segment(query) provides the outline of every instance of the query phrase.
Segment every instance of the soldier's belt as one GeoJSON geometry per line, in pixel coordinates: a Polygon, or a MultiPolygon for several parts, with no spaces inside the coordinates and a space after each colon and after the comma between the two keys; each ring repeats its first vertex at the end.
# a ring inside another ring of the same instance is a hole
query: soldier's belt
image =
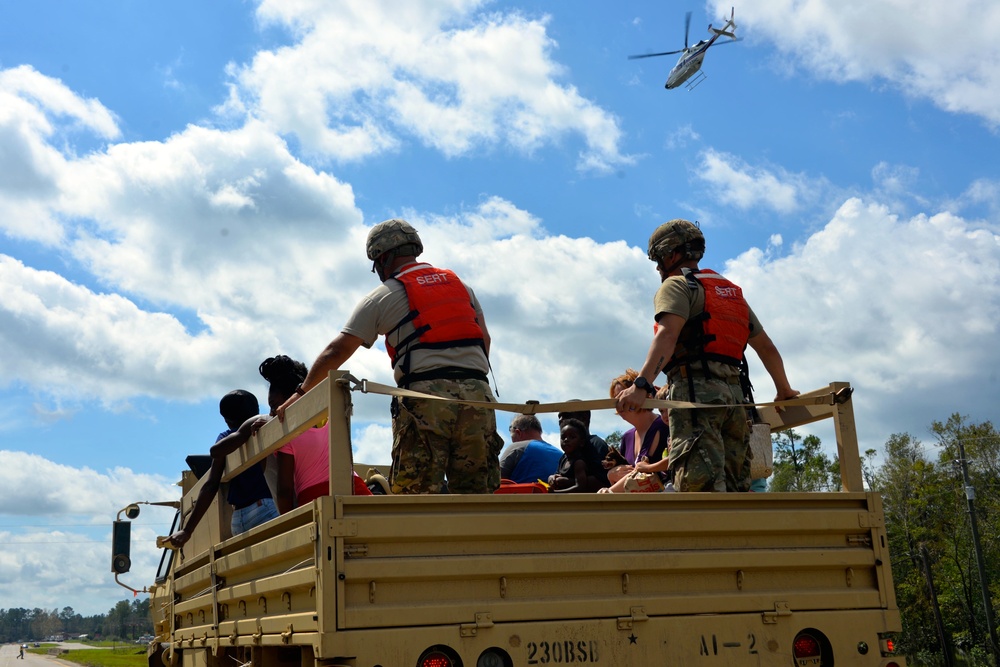
{"type": "Polygon", "coordinates": [[[686,380],[690,377],[695,380],[701,379],[711,381],[716,381],[728,384],[739,384],[740,379],[738,375],[726,377],[721,377],[697,371],[687,371],[686,367],[682,366],[675,370],[668,373],[668,379],[672,384],[678,381],[678,378],[686,380]]]}

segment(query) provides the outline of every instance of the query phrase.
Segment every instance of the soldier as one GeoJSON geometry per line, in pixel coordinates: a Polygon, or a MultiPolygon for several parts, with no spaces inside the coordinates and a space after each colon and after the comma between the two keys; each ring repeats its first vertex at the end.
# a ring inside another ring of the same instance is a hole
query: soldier
{"type": "Polygon", "coordinates": [[[777,388],[776,401],[799,395],[788,383],[780,353],[744,299],[740,288],[715,272],[697,267],[705,251],[705,239],[698,225],[677,218],[658,227],[649,239],[648,255],[660,274],[661,284],[654,298],[655,332],[646,359],[634,384],[618,396],[618,411],[639,409],[654,392],[653,382],[662,370],[668,375],[671,400],[728,405],[718,409],[673,409],[669,410],[670,447],[669,458],[674,477],[674,488],[679,491],[748,491],[750,482],[749,434],[739,379],[745,347],[748,343],[758,355],[777,388]]]}
{"type": "MultiPolygon", "coordinates": [[[[367,254],[382,284],[361,300],[341,331],[321,353],[294,395],[276,411],[283,420],[284,412],[299,397],[345,363],[361,345],[371,347],[379,335],[384,335],[397,386],[438,396],[477,401],[495,401],[487,379],[490,338],[480,304],[473,292],[451,271],[416,262],[424,247],[415,229],[405,220],[391,219],[373,226],[366,243],[367,254]]],[[[394,398],[392,404],[393,426],[392,468],[390,478],[393,493],[490,493],[500,485],[499,454],[504,442],[496,431],[495,411],[448,402],[394,398]]]]}

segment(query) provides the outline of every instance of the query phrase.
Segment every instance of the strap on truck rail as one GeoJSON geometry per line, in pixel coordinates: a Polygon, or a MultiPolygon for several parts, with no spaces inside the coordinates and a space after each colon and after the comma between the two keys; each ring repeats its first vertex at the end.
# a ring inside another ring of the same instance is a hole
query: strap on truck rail
{"type": "MultiPolygon", "coordinates": [[[[533,400],[522,403],[503,403],[491,401],[477,401],[438,396],[378,383],[364,379],[359,380],[349,373],[341,377],[338,382],[347,386],[350,390],[402,398],[410,398],[452,402],[482,408],[521,414],[533,414],[563,412],[574,412],[603,409],[614,409],[617,401],[611,398],[545,403],[533,400]]],[[[844,387],[834,392],[778,401],[737,404],[743,407],[772,407],[780,411],[782,408],[794,406],[808,406],[844,404],[849,400],[853,391],[853,387],[844,387]]],[[[709,404],[648,398],[643,405],[643,409],[716,409],[734,406],[730,404],[709,404]]]]}

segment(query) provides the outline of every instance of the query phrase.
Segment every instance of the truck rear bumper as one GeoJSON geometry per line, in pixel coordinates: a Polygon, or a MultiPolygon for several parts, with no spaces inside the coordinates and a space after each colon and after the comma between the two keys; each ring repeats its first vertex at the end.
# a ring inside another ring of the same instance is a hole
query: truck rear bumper
{"type": "Polygon", "coordinates": [[[777,665],[785,666],[833,664],[826,661],[795,662],[792,645],[797,634],[808,629],[830,651],[837,666],[881,666],[893,661],[904,666],[904,659],[881,655],[882,634],[900,631],[898,613],[876,610],[800,612],[781,615],[769,613],[644,618],[637,614],[627,618],[611,619],[467,625],[385,630],[356,630],[330,635],[332,653],[325,658],[355,658],[349,664],[359,667],[371,667],[376,665],[415,666],[421,653],[429,647],[444,646],[454,652],[465,667],[475,667],[482,653],[491,648],[503,649],[513,666],[574,664],[619,667],[666,665],[696,665],[706,667],[777,665]]]}

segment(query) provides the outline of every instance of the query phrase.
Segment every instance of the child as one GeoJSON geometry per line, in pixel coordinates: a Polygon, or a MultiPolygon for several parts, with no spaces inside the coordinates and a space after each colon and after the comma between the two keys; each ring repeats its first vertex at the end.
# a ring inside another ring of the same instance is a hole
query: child
{"type": "Polygon", "coordinates": [[[550,492],[557,493],[592,493],[608,485],[606,474],[598,454],[590,441],[588,430],[582,422],[576,419],[569,419],[564,421],[560,434],[560,445],[565,454],[561,457],[556,473],[549,478],[550,492]]]}

